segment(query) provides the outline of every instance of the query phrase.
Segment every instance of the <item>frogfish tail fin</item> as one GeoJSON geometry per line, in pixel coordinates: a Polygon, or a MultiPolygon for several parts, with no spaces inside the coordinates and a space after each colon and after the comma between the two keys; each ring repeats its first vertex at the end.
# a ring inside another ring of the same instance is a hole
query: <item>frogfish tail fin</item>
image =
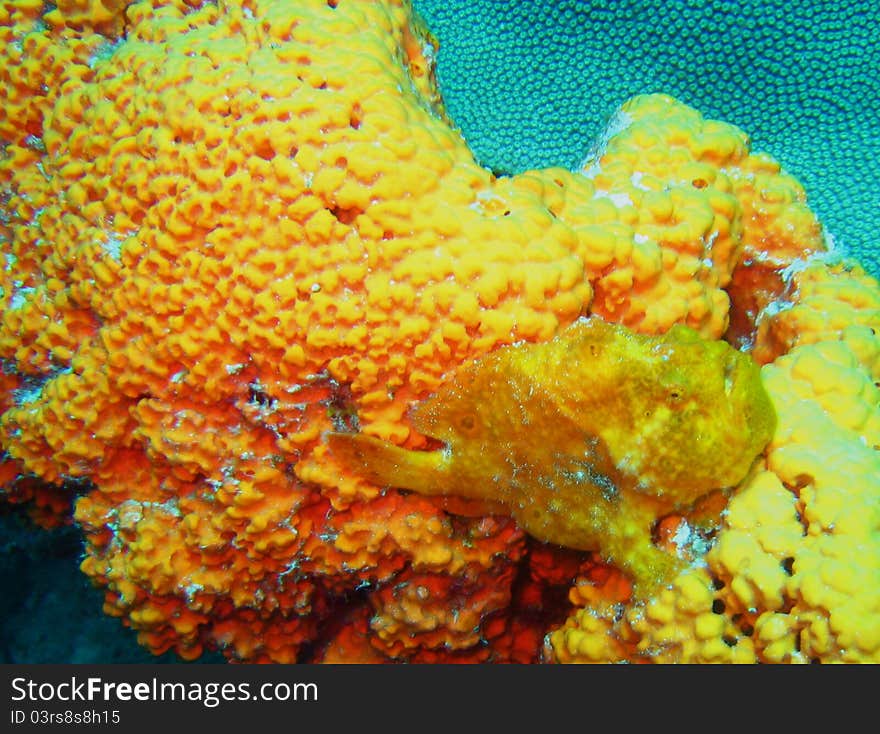
{"type": "Polygon", "coordinates": [[[360,433],[327,432],[326,437],[330,450],[341,463],[362,477],[376,484],[408,489],[427,495],[444,495],[447,455],[443,450],[427,451],[417,451],[405,449],[388,442],[360,433]]]}

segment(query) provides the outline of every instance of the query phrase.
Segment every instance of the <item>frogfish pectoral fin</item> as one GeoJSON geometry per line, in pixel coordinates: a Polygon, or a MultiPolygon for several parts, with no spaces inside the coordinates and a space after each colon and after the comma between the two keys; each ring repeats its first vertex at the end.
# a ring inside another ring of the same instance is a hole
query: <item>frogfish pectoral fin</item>
{"type": "Polygon", "coordinates": [[[448,453],[442,449],[431,451],[417,451],[405,449],[388,442],[360,433],[327,432],[326,437],[330,450],[341,463],[362,477],[376,484],[412,490],[424,495],[441,495],[446,493],[448,459],[448,453]]]}

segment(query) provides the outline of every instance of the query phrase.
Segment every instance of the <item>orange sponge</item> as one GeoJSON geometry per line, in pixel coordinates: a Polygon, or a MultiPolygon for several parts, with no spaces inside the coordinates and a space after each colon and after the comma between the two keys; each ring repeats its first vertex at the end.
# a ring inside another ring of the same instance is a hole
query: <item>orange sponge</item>
{"type": "MultiPolygon", "coordinates": [[[[435,43],[404,0],[282,0],[113,2],[11,0],[0,7],[0,139],[0,241],[5,259],[0,275],[0,359],[4,370],[0,439],[12,472],[62,488],[71,478],[88,487],[74,511],[87,540],[83,571],[106,590],[106,609],[139,630],[143,645],[192,657],[213,646],[235,660],[288,662],[332,646],[334,624],[348,619],[368,630],[370,649],[407,659],[436,659],[445,646],[468,659],[520,659],[564,616],[560,578],[519,582],[532,544],[510,518],[374,485],[341,466],[320,440],[325,431],[360,430],[412,450],[426,446],[407,419],[408,408],[437,390],[460,364],[517,341],[546,342],[578,317],[593,313],[642,333],[663,333],[678,322],[717,340],[740,313],[742,344],[758,337],[770,360],[792,346],[813,315],[775,319],[770,303],[787,290],[782,269],[802,254],[825,250],[798,186],[764,157],[751,154],[745,134],[661,95],[629,101],[582,171],[544,170],[501,179],[480,167],[443,112],[432,69],[435,43]]],[[[804,584],[815,630],[836,629],[834,599],[817,596],[804,584]]]]}

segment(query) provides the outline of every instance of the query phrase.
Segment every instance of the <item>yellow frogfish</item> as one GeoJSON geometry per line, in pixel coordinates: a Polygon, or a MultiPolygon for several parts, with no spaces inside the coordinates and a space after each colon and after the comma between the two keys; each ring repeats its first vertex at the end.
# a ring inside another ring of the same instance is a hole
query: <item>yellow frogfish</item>
{"type": "Polygon", "coordinates": [[[460,367],[436,393],[411,410],[414,429],[443,443],[437,450],[409,450],[361,433],[328,433],[329,447],[344,465],[375,484],[412,490],[425,495],[450,495],[489,502],[488,507],[505,510],[534,538],[575,549],[595,551],[630,575],[637,597],[648,593],[681,569],[683,559],[654,545],[652,532],[659,518],[688,510],[708,494],[740,484],[774,432],[776,416],[755,361],[724,342],[706,340],[688,327],[676,326],[662,336],[641,335],[594,317],[578,319],[547,343],[508,345],[460,367]]]}

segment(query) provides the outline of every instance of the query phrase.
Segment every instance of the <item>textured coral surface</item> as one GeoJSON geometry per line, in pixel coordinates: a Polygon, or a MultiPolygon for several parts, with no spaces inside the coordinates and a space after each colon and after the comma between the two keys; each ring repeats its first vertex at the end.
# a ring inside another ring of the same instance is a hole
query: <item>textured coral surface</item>
{"type": "Polygon", "coordinates": [[[479,161],[494,170],[512,173],[550,165],[575,166],[583,159],[592,137],[615,108],[634,94],[666,92],[708,115],[731,121],[749,132],[758,147],[778,157],[805,184],[812,205],[839,245],[847,248],[876,277],[880,276],[880,256],[875,245],[880,213],[874,188],[862,183],[876,179],[880,147],[880,108],[865,101],[880,98],[880,46],[875,40],[880,21],[880,4],[872,0],[691,0],[669,4],[668,0],[569,0],[502,2],[491,0],[413,0],[439,40],[438,75],[450,115],[462,129],[479,161]]]}
{"type": "Polygon", "coordinates": [[[552,168],[499,179],[479,166],[444,114],[433,74],[433,41],[404,2],[254,0],[218,2],[144,0],[133,4],[7,0],[1,3],[0,236],[4,252],[0,338],[4,494],[12,501],[29,502],[43,524],[62,521],[72,500],[86,543],[82,570],[106,592],[105,610],[138,630],[143,646],[192,658],[213,647],[235,661],[301,660],[526,661],[547,660],[652,659],[875,660],[879,657],[876,494],[878,285],[853,265],[799,264],[826,248],[800,185],[766,156],[751,153],[746,134],[663,96],[637,97],[624,106],[580,172],[552,168]],[[370,484],[336,464],[322,437],[327,430],[354,430],[413,449],[426,446],[407,420],[407,408],[435,391],[459,364],[511,342],[546,340],[583,314],[594,314],[644,333],[662,333],[677,323],[754,350],[781,421],[766,458],[734,495],[719,533],[697,537],[686,523],[662,528],[661,541],[693,562],[671,588],[644,604],[631,603],[625,579],[595,556],[536,543],[508,517],[370,484]]]}
{"type": "Polygon", "coordinates": [[[654,524],[672,513],[690,513],[714,491],[741,483],[773,434],[776,419],[756,362],[724,341],[702,339],[693,331],[678,324],[661,336],[638,334],[595,317],[574,321],[550,341],[505,346],[456,370],[436,393],[409,412],[414,429],[444,444],[433,451],[407,450],[361,433],[330,432],[326,438],[333,456],[375,484],[415,490],[426,496],[451,495],[492,503],[483,512],[509,514],[534,538],[573,549],[593,551],[626,572],[634,583],[634,596],[643,597],[670,581],[682,562],[653,544],[654,524]],[[542,436],[540,441],[524,441],[524,434],[542,436]]]}
{"type": "MultiPolygon", "coordinates": [[[[873,291],[867,298],[822,305],[846,324],[834,338],[804,333],[805,341],[763,368],[764,379],[780,421],[766,458],[730,500],[717,541],[701,563],[682,573],[670,587],[642,608],[630,608],[622,616],[600,584],[589,587],[590,594],[572,595],[572,601],[582,607],[548,637],[553,656],[562,661],[623,660],[646,656],[656,661],[727,662],[851,662],[880,660],[880,553],[880,485],[878,385],[880,374],[880,343],[871,327],[854,325],[867,313],[876,325],[880,304],[875,281],[869,281],[873,291]]],[[[859,294],[864,279],[818,266],[798,277],[824,280],[841,294],[859,294]]]]}

